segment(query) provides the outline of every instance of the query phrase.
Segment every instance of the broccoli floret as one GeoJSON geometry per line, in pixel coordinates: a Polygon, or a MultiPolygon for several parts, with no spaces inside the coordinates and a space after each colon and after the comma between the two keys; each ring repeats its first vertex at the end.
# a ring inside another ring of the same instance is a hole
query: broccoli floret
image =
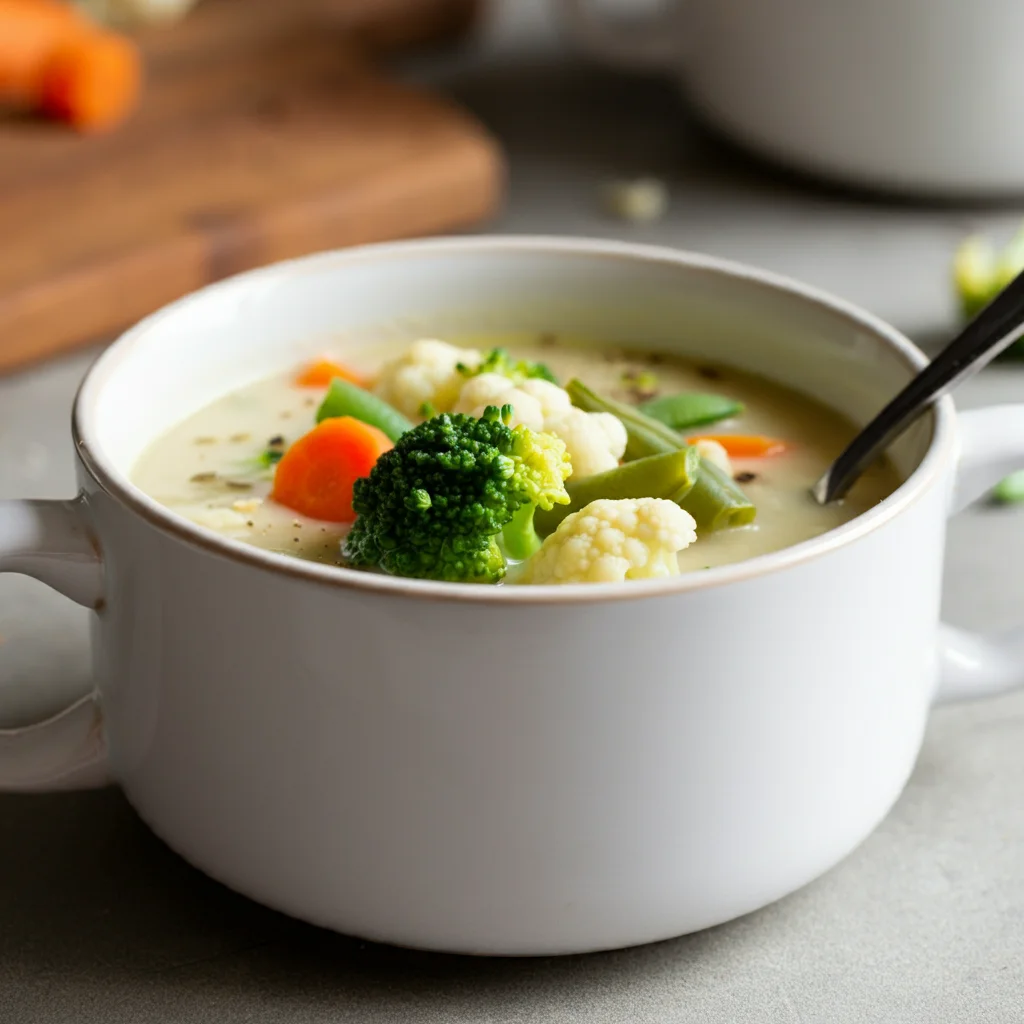
{"type": "MultiPolygon", "coordinates": [[[[568,504],[570,499],[563,482],[572,472],[570,459],[564,442],[552,434],[535,432],[521,425],[510,430],[515,440],[514,445],[515,457],[518,461],[515,486],[521,496],[521,503],[502,530],[502,543],[508,556],[518,560],[528,558],[541,546],[541,540],[534,527],[534,517],[537,507],[549,511],[556,504],[568,504]]],[[[502,407],[502,416],[511,417],[512,407],[508,405],[502,407]]]]}
{"type": "Polygon", "coordinates": [[[394,447],[379,458],[369,476],[355,482],[353,506],[358,516],[344,544],[344,555],[353,566],[375,566],[392,575],[452,581],[495,583],[506,571],[506,556],[525,557],[540,545],[533,527],[533,510],[570,501],[563,483],[572,469],[563,442],[551,435],[534,432],[523,426],[510,427],[511,406],[490,407],[480,419],[464,414],[440,414],[402,435],[394,447]]]}
{"type": "Polygon", "coordinates": [[[486,373],[496,373],[508,378],[518,385],[529,379],[540,379],[556,385],[558,381],[552,371],[543,363],[523,359],[513,360],[504,348],[494,348],[487,353],[478,365],[470,366],[465,363],[458,363],[457,370],[467,379],[486,373]]]}

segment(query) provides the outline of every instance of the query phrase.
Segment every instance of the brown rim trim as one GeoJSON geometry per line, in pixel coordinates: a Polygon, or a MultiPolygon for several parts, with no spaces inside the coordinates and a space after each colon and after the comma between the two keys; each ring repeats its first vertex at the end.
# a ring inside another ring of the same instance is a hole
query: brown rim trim
{"type": "Polygon", "coordinates": [[[938,478],[945,457],[954,451],[953,400],[944,397],[935,407],[932,443],[915,471],[884,501],[847,523],[816,538],[741,562],[660,580],[598,585],[494,587],[391,577],[304,561],[225,538],[190,522],[153,501],[92,450],[87,439],[85,401],[100,397],[91,395],[138,335],[202,295],[305,271],[327,263],[348,264],[463,252],[530,251],[673,265],[688,272],[731,278],[744,284],[787,293],[866,331],[894,351],[911,371],[921,369],[929,360],[907,338],[883,321],[845,301],[785,277],[729,261],[680,250],[621,242],[541,236],[472,236],[377,244],[316,254],[243,273],[200,289],[151,314],[126,332],[97,359],[79,387],[72,412],[72,436],[80,461],[99,486],[127,509],[141,517],[165,535],[214,556],[319,585],[415,599],[547,605],[645,599],[724,586],[792,568],[841,548],[882,527],[915,503],[938,478]]]}

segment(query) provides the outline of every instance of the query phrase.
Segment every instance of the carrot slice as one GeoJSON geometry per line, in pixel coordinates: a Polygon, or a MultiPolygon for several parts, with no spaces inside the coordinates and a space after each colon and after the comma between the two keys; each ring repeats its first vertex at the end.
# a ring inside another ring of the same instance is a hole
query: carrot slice
{"type": "Polygon", "coordinates": [[[352,417],[340,417],[325,420],[290,446],[277,464],[271,498],[281,504],[310,518],[334,522],[350,522],[356,518],[352,503],[354,481],[368,475],[379,457],[394,446],[382,431],[352,417]]]}
{"type": "Polygon", "coordinates": [[[729,456],[739,458],[774,456],[785,451],[787,447],[785,443],[779,440],[760,435],[740,435],[724,434],[722,435],[703,435],[686,438],[689,444],[694,444],[699,441],[713,441],[721,444],[729,456]]]}
{"type": "Polygon", "coordinates": [[[45,62],[57,46],[73,36],[90,30],[91,26],[73,5],[56,0],[0,0],[0,101],[35,107],[39,99],[45,62]]]}
{"type": "Polygon", "coordinates": [[[364,386],[364,379],[356,372],[334,361],[325,359],[315,362],[302,371],[295,380],[296,385],[301,387],[322,388],[329,387],[333,379],[340,378],[358,386],[364,386]]]}
{"type": "Polygon", "coordinates": [[[94,31],[73,35],[56,47],[46,60],[43,70],[40,104],[46,114],[65,120],[80,131],[102,131],[121,121],[135,107],[140,92],[142,72],[138,50],[131,41],[114,33],[94,31]]]}

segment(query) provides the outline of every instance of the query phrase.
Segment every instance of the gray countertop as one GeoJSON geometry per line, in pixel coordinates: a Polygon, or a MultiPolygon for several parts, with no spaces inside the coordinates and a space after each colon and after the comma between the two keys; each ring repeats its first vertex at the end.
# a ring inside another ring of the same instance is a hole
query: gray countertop
{"type": "MultiPolygon", "coordinates": [[[[1000,1022],[1024,1021],[1024,693],[935,712],[917,769],[900,803],[876,833],[838,868],[794,896],[730,925],[649,947],[586,957],[509,961],[433,956],[368,945],[298,924],[236,896],[187,867],[144,829],[116,790],[0,799],[0,1022],[44,1024],[350,1022],[361,1024],[553,1023],[660,1024],[1000,1022]]],[[[969,225],[1008,229],[1021,211],[981,211],[880,202],[804,185],[746,160],[692,126],[668,84],[603,72],[562,55],[537,0],[499,8],[476,53],[425,62],[407,73],[451,88],[504,138],[511,154],[511,197],[495,228],[508,231],[621,236],[711,252],[771,267],[841,294],[877,312],[928,345],[954,323],[947,270],[951,246],[969,225]],[[604,221],[595,209],[595,189],[608,175],[663,175],[673,187],[672,209],[665,221],[642,229],[604,221]]],[[[37,584],[11,576],[0,578],[0,727],[29,721],[88,687],[86,616],[37,584]]],[[[0,496],[65,496],[74,484],[67,421],[72,394],[93,353],[85,353],[0,381],[0,496]]],[[[946,614],[963,625],[1003,627],[1024,620],[1024,546],[1024,512],[976,508],[951,528],[946,591],[946,614]]],[[[958,398],[967,407],[1024,397],[1024,368],[1002,365],[967,385],[958,398]]]]}

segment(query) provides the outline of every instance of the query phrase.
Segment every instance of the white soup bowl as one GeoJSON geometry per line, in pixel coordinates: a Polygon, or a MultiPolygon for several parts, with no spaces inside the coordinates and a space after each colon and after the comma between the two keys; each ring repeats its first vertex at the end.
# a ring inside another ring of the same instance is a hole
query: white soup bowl
{"type": "Polygon", "coordinates": [[[777,900],[831,868],[867,836],[897,799],[915,763],[929,709],[937,699],[999,691],[1020,682],[1024,641],[979,638],[939,625],[940,584],[947,516],[1024,460],[1024,406],[961,414],[945,399],[893,449],[903,485],[874,509],[824,536],[742,563],[659,581],[555,587],[489,587],[392,578],[299,561],[212,534],[161,506],[131,483],[132,466],[152,439],[221,394],[294,365],[335,341],[544,330],[725,361],[816,395],[861,424],[926,361],[902,335],[864,312],[790,281],[699,255],[614,243],[532,238],[470,238],[374,246],[314,256],[242,275],[186,297],[136,325],[102,355],[82,385],[72,420],[80,494],[69,501],[0,501],[0,571],[26,572],[92,609],[95,691],[49,722],[0,734],[0,789],[47,790],[116,781],[151,828],[192,864],[244,894],[300,918],[361,937],[415,947],[480,954],[556,954],[622,947],[706,928],[777,900]]]}

